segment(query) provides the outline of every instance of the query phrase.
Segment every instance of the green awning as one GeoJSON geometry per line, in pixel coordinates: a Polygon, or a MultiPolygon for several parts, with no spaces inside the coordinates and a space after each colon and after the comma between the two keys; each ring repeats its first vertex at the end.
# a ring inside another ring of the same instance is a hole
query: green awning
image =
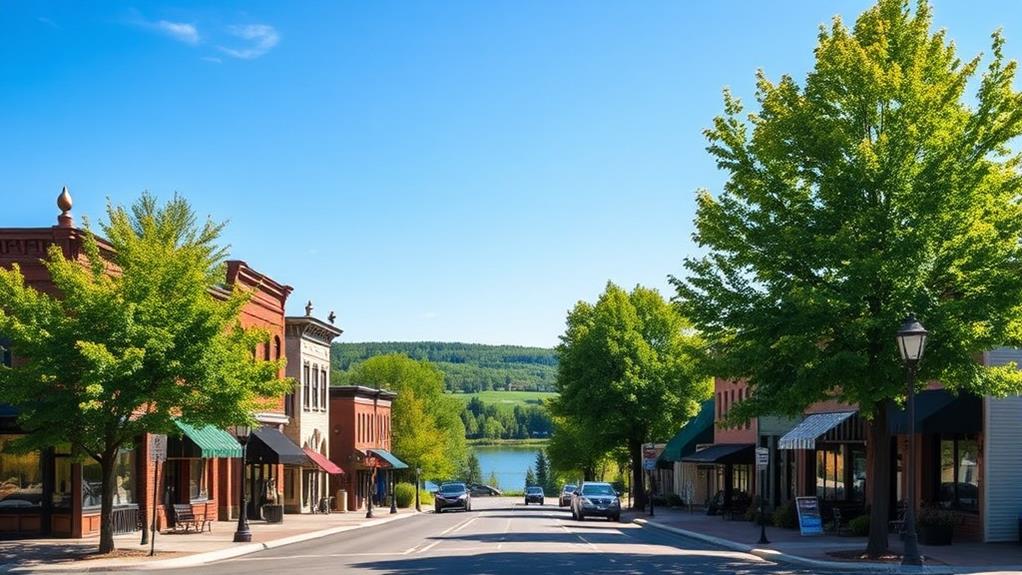
{"type": "MultiPolygon", "coordinates": [[[[197,449],[187,450],[193,452],[197,451],[197,456],[203,458],[242,458],[242,447],[235,438],[225,431],[213,426],[208,426],[197,428],[178,419],[175,424],[197,449]]],[[[170,447],[167,451],[173,451],[170,447]]]]}
{"type": "Polygon", "coordinates": [[[715,404],[713,398],[702,402],[698,415],[687,422],[667,444],[659,457],[660,462],[675,462],[695,452],[697,445],[712,443],[714,438],[713,434],[714,414],[715,404]]]}
{"type": "Polygon", "coordinates": [[[408,465],[403,462],[391,453],[382,449],[369,449],[368,451],[373,455],[385,461],[388,467],[392,469],[407,469],[408,465]]]}

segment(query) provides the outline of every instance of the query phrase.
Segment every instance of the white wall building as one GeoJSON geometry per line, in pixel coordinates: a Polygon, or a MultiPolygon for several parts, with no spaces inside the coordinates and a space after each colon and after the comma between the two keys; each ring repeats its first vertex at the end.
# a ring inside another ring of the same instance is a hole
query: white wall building
{"type": "Polygon", "coordinates": [[[285,398],[285,408],[292,421],[286,428],[285,434],[304,450],[315,467],[305,468],[288,468],[285,472],[285,510],[290,513],[308,513],[314,511],[322,499],[328,496],[328,474],[340,471],[329,460],[329,424],[330,348],[332,340],[341,334],[342,330],[332,324],[334,314],[330,314],[331,324],[312,317],[312,306],[310,301],[306,308],[306,316],[285,317],[286,354],[287,360],[286,375],[295,381],[295,390],[285,398]]]}

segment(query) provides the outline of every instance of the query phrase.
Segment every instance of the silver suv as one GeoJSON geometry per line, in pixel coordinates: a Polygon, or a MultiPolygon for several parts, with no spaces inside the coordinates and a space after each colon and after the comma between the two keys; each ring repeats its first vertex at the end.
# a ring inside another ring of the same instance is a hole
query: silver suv
{"type": "Polygon", "coordinates": [[[590,516],[598,516],[605,517],[612,521],[620,521],[621,505],[618,494],[609,483],[599,482],[583,482],[571,495],[571,508],[572,518],[581,521],[590,516]]]}

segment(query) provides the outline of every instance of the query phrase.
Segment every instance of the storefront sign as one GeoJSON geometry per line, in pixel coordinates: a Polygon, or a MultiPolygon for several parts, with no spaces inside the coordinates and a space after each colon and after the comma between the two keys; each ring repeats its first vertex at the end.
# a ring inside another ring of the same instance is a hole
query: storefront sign
{"type": "Polygon", "coordinates": [[[823,525],[818,498],[814,497],[796,497],[796,507],[799,520],[800,531],[801,535],[823,535],[823,525]]]}
{"type": "Polygon", "coordinates": [[[149,453],[150,451],[150,460],[157,462],[164,462],[167,458],[167,435],[150,435],[149,453]]]}
{"type": "Polygon", "coordinates": [[[758,471],[763,471],[768,469],[769,463],[769,449],[765,447],[757,447],[755,452],[756,460],[756,467],[758,471]]]}
{"type": "Polygon", "coordinates": [[[652,471],[656,469],[656,465],[658,454],[655,446],[649,445],[643,447],[643,468],[647,471],[652,471]]]}

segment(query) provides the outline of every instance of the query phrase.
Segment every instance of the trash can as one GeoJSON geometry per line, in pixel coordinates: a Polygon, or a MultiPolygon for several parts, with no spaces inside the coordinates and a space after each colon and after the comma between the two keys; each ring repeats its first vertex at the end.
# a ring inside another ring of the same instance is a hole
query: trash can
{"type": "Polygon", "coordinates": [[[1021,546],[1022,544],[1022,514],[1019,514],[1017,518],[1018,524],[1018,542],[1021,546]]]}
{"type": "Polygon", "coordinates": [[[264,504],[262,507],[262,518],[268,523],[279,523],[283,522],[283,505],[277,504],[264,504]]]}
{"type": "Polygon", "coordinates": [[[335,505],[335,510],[339,512],[347,512],[347,497],[346,490],[341,489],[336,492],[335,505]]]}

